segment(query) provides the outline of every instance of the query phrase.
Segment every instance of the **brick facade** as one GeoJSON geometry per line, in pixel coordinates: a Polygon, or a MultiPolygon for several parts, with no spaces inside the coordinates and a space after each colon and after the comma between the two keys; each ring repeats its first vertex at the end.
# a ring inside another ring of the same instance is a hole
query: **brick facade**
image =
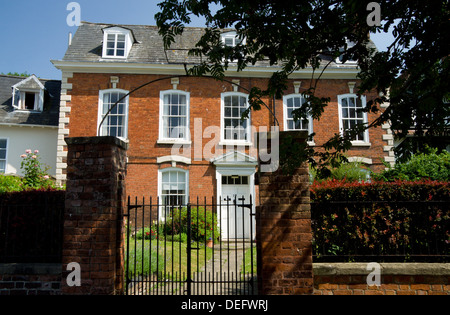
{"type": "MultiPolygon", "coordinates": [[[[230,82],[235,79],[239,80],[239,92],[247,93],[245,89],[249,90],[254,86],[264,89],[267,85],[268,79],[255,77],[247,78],[227,78],[227,82],[206,78],[197,78],[180,76],[176,89],[190,93],[190,119],[191,145],[183,148],[180,152],[191,159],[190,163],[176,163],[176,167],[188,169],[190,178],[189,189],[189,196],[211,196],[216,194],[214,166],[210,163],[210,159],[218,155],[225,147],[218,145],[220,134],[209,134],[209,126],[220,126],[221,112],[221,93],[233,91],[233,86],[230,82]],[[194,129],[197,119],[201,119],[201,128],[194,129]],[[195,159],[200,154],[202,160],[195,159]]],[[[172,162],[158,163],[156,158],[171,155],[172,145],[157,143],[159,135],[159,124],[160,92],[174,88],[169,78],[149,85],[130,95],[129,102],[128,134],[129,144],[128,158],[129,170],[127,179],[128,193],[132,196],[158,196],[157,170],[172,166],[172,162]]],[[[97,135],[98,117],[99,91],[112,88],[111,77],[118,77],[116,88],[131,91],[146,82],[167,77],[163,75],[80,73],[63,73],[63,85],[58,153],[59,179],[64,181],[67,150],[63,142],[64,137],[88,137],[97,135]]],[[[330,97],[331,101],[319,121],[314,121],[314,145],[319,146],[339,131],[339,120],[337,95],[350,93],[349,83],[358,81],[352,79],[322,79],[317,86],[316,95],[320,97],[330,97]]],[[[384,167],[382,163],[388,153],[384,151],[388,143],[385,130],[381,128],[372,128],[369,132],[369,146],[355,146],[346,153],[348,157],[366,158],[368,168],[377,171],[384,167]]],[[[257,131],[262,126],[271,127],[274,120],[269,110],[263,107],[260,111],[251,111],[251,123],[257,131]]],[[[280,130],[284,130],[283,121],[283,100],[262,99],[275,114],[280,125],[280,130]]],[[[289,81],[285,95],[294,93],[294,82],[301,81],[301,86],[307,88],[311,83],[311,79],[289,81]]],[[[376,114],[368,114],[369,123],[378,117],[376,114]]],[[[376,95],[366,95],[368,101],[376,95]]],[[[249,147],[245,147],[245,152],[250,153],[249,147]]]]}

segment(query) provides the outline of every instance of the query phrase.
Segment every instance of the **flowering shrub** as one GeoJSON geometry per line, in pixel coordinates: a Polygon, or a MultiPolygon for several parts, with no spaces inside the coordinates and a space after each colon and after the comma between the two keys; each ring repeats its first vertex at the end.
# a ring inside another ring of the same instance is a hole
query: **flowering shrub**
{"type": "Polygon", "coordinates": [[[360,183],[341,181],[334,181],[312,184],[311,191],[312,206],[311,210],[313,235],[313,247],[317,259],[329,259],[333,256],[344,256],[349,260],[375,259],[371,256],[394,257],[398,260],[415,260],[421,257],[438,255],[442,259],[448,259],[450,240],[450,211],[448,205],[450,201],[450,183],[426,180],[417,182],[399,181],[388,183],[384,182],[360,183]]]}
{"type": "Polygon", "coordinates": [[[55,186],[47,173],[46,173],[49,167],[45,167],[40,161],[39,156],[39,151],[37,150],[33,151],[29,149],[24,152],[26,153],[21,155],[22,160],[21,167],[24,173],[23,181],[23,185],[27,188],[37,189],[38,188],[47,188],[55,186]]]}
{"type": "Polygon", "coordinates": [[[143,239],[156,239],[156,236],[157,234],[155,230],[151,228],[146,227],[146,228],[141,229],[135,234],[135,238],[140,240],[143,239]]]}

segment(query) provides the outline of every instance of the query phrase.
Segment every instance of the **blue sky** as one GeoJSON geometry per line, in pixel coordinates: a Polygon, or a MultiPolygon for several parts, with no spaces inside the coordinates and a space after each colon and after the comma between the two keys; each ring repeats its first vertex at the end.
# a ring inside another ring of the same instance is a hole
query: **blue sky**
{"type": "MultiPolygon", "coordinates": [[[[63,58],[67,47],[69,32],[76,33],[76,26],[68,26],[66,20],[69,13],[66,9],[71,0],[1,0],[0,9],[0,33],[3,45],[0,50],[0,73],[13,72],[35,74],[39,77],[50,79],[61,79],[61,73],[49,61],[53,59],[59,60],[63,58]]],[[[162,0],[77,0],[81,8],[81,20],[85,21],[118,24],[132,24],[155,25],[154,15],[159,9],[157,5],[162,0]]],[[[392,37],[383,34],[371,37],[381,51],[392,41],[392,37]]],[[[192,26],[203,26],[202,20],[193,20],[192,26]]]]}

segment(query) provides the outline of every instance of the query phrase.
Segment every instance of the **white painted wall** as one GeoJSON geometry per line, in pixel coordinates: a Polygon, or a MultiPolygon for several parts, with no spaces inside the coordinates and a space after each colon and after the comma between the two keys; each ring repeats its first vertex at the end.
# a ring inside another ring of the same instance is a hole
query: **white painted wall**
{"type": "Polygon", "coordinates": [[[53,176],[56,176],[56,162],[57,138],[58,128],[52,128],[33,127],[25,126],[21,127],[15,126],[0,126],[0,138],[5,138],[8,140],[7,149],[7,159],[6,174],[15,174],[22,175],[21,166],[22,159],[20,155],[24,154],[26,149],[35,150],[39,150],[40,162],[51,167],[50,168],[47,173],[53,176]]]}

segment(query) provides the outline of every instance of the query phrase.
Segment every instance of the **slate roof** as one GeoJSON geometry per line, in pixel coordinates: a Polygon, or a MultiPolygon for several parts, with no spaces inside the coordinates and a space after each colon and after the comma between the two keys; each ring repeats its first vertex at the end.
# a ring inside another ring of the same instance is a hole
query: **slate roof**
{"type": "MultiPolygon", "coordinates": [[[[158,26],[134,25],[118,25],[82,22],[72,40],[72,44],[68,48],[62,61],[87,62],[124,63],[175,64],[194,64],[200,62],[199,57],[192,56],[188,56],[188,52],[200,38],[204,32],[205,28],[193,27],[186,27],[182,36],[178,36],[174,44],[172,44],[171,49],[165,51],[162,38],[158,33],[158,26]],[[132,31],[135,41],[126,60],[102,59],[103,29],[114,26],[122,27],[132,31]]],[[[255,67],[270,67],[269,61],[261,61],[255,64],[255,67]]],[[[328,62],[327,57],[323,56],[322,63],[327,64],[328,62]]],[[[355,65],[345,65],[339,65],[339,67],[355,67],[355,65]]],[[[226,32],[231,30],[223,30],[226,32]]]]}
{"type": "MultiPolygon", "coordinates": [[[[45,90],[44,95],[44,109],[41,113],[35,112],[19,111],[14,109],[12,105],[12,86],[26,79],[27,78],[21,77],[4,75],[0,75],[0,124],[36,125],[45,126],[58,126],[59,116],[59,110],[61,87],[61,81],[40,79],[39,80],[44,86],[45,90]]],[[[32,80],[28,83],[33,84],[32,80]]]]}

